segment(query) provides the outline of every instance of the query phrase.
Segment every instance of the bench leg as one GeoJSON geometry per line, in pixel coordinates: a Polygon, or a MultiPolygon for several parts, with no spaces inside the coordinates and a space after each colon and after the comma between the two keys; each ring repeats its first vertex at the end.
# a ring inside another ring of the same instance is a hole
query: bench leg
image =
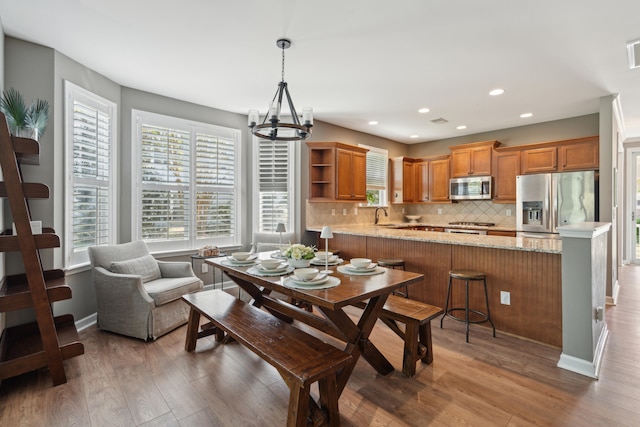
{"type": "Polygon", "coordinates": [[[418,357],[418,352],[419,326],[417,322],[408,322],[405,326],[403,366],[403,374],[408,377],[414,376],[416,372],[416,365],[418,357]]]}
{"type": "Polygon", "coordinates": [[[432,343],[432,338],[430,321],[428,321],[421,325],[420,326],[419,331],[419,335],[420,343],[426,347],[426,352],[423,356],[421,361],[427,364],[431,364],[433,360],[432,343]]]}
{"type": "Polygon", "coordinates": [[[290,386],[290,394],[287,423],[287,427],[307,427],[307,416],[309,412],[309,407],[310,393],[309,386],[304,387],[300,384],[291,383],[290,386]]]}
{"type": "Polygon", "coordinates": [[[189,316],[187,334],[186,336],[185,349],[187,352],[191,352],[195,350],[198,337],[199,324],[200,320],[200,313],[191,306],[189,316]]]}
{"type": "Polygon", "coordinates": [[[319,380],[320,404],[327,412],[329,424],[331,426],[339,426],[340,424],[338,405],[338,398],[336,380],[336,374],[332,374],[319,380]]]}

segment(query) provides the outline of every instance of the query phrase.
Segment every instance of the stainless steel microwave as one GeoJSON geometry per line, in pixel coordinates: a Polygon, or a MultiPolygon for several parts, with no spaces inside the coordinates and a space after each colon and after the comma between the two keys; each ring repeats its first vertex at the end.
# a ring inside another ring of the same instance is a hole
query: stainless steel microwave
{"type": "Polygon", "coordinates": [[[454,178],[450,179],[449,196],[451,200],[484,200],[491,199],[491,184],[492,180],[491,176],[480,176],[474,177],[454,178]]]}

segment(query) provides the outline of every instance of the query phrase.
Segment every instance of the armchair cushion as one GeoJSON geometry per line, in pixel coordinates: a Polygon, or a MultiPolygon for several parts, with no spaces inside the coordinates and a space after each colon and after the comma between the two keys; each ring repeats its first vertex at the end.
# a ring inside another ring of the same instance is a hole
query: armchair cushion
{"type": "Polygon", "coordinates": [[[154,300],[156,307],[163,305],[178,299],[185,294],[201,290],[203,286],[201,280],[195,276],[190,276],[186,277],[162,278],[144,284],[143,286],[150,297],[154,300]]]}
{"type": "Polygon", "coordinates": [[[110,269],[113,273],[138,275],[142,277],[142,282],[145,283],[161,278],[161,272],[158,263],[152,255],[148,254],[140,257],[122,261],[115,261],[111,263],[110,269]]]}

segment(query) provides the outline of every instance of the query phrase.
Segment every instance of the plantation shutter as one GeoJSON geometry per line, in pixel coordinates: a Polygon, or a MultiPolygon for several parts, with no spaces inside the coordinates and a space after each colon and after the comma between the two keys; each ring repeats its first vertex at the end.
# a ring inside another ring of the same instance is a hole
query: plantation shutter
{"type": "Polygon", "coordinates": [[[73,206],[72,241],[74,253],[85,250],[88,246],[104,245],[109,244],[110,231],[110,161],[112,148],[111,143],[111,118],[108,113],[74,100],[73,105],[73,206]]]}
{"type": "Polygon", "coordinates": [[[259,197],[258,232],[275,232],[276,224],[283,223],[289,226],[290,204],[290,143],[286,141],[280,141],[260,140],[258,150],[258,175],[259,197]]]}

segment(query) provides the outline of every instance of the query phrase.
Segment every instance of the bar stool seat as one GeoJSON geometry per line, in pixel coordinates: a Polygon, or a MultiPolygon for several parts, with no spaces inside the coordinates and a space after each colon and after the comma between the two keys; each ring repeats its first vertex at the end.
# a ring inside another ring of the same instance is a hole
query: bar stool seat
{"type": "MultiPolygon", "coordinates": [[[[396,258],[381,258],[383,259],[378,259],[377,264],[381,267],[385,267],[394,269],[397,267],[401,267],[405,271],[405,260],[396,258]]],[[[404,292],[399,290],[394,290],[392,294],[402,296],[408,299],[408,287],[404,285],[404,292]]]]}
{"type": "Polygon", "coordinates": [[[466,331],[466,342],[469,342],[469,323],[483,323],[488,322],[492,325],[493,337],[495,337],[495,326],[491,318],[488,298],[488,294],[486,282],[486,275],[482,272],[466,269],[457,269],[449,271],[449,280],[444,313],[441,318],[441,329],[443,326],[443,321],[446,316],[465,323],[466,331]],[[482,281],[484,292],[486,308],[486,312],[469,308],[469,282],[482,281]],[[449,307],[452,294],[452,284],[453,278],[465,282],[465,307],[449,307]],[[457,311],[464,311],[465,315],[463,319],[452,314],[457,311]],[[470,319],[469,313],[474,313],[480,317],[477,319],[470,319]]]}

